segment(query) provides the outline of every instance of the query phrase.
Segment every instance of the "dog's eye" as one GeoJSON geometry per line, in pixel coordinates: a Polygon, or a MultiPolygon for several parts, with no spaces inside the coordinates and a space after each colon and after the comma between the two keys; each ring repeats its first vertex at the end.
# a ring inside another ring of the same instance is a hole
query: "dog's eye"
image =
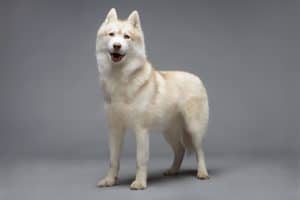
{"type": "Polygon", "coordinates": [[[114,36],[115,35],[112,31],[111,33],[110,31],[109,36],[114,36]]]}
{"type": "Polygon", "coordinates": [[[125,39],[130,39],[130,36],[126,34],[124,36],[125,39]]]}

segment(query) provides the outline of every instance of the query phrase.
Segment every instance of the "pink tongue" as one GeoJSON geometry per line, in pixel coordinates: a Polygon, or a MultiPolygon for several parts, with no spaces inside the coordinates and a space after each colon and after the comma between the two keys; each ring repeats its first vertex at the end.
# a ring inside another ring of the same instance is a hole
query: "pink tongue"
{"type": "Polygon", "coordinates": [[[117,62],[121,60],[122,59],[122,55],[118,54],[112,54],[112,60],[115,62],[117,62]]]}
{"type": "Polygon", "coordinates": [[[119,56],[114,56],[113,59],[113,61],[117,62],[118,61],[119,61],[121,57],[119,56]]]}

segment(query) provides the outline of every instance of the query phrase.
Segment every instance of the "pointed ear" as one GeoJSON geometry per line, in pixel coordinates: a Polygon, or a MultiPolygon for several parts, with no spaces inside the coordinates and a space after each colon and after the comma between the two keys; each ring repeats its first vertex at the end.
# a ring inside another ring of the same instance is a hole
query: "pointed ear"
{"type": "Polygon", "coordinates": [[[105,20],[105,23],[109,23],[118,19],[117,12],[115,8],[111,8],[111,9],[108,13],[105,20]]]}
{"type": "Polygon", "coordinates": [[[138,11],[134,10],[129,16],[127,20],[136,28],[140,28],[141,27],[139,13],[138,15],[138,11]]]}

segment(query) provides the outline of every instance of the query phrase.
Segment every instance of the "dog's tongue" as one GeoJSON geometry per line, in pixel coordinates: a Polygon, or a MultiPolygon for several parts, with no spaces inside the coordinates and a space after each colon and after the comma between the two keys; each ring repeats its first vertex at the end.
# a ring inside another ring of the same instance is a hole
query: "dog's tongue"
{"type": "Polygon", "coordinates": [[[111,53],[111,57],[114,63],[115,62],[119,62],[122,58],[124,56],[118,53],[111,53]]]}

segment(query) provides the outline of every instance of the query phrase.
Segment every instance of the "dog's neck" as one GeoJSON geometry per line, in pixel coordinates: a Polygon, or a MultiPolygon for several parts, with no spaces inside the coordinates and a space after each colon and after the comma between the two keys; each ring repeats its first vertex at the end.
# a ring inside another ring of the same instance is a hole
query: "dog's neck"
{"type": "Polygon", "coordinates": [[[106,102],[111,103],[112,101],[125,102],[130,102],[134,98],[134,94],[149,78],[152,75],[153,69],[150,63],[145,59],[131,59],[131,61],[126,63],[125,62],[120,65],[113,65],[99,66],[99,68],[104,69],[100,73],[100,81],[102,88],[104,96],[106,102]]]}

